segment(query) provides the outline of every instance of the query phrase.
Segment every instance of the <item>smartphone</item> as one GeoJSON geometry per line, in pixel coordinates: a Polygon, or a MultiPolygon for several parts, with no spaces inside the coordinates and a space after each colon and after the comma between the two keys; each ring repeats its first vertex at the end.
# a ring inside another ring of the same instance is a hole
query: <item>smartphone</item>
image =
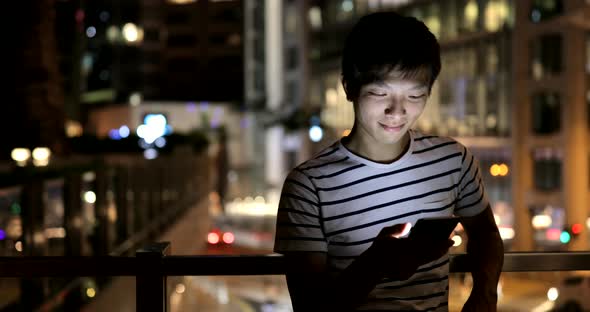
{"type": "Polygon", "coordinates": [[[445,237],[450,238],[459,221],[459,217],[455,216],[446,216],[444,217],[436,217],[419,219],[416,223],[412,228],[410,232],[410,236],[416,235],[420,235],[441,238],[445,237]]]}

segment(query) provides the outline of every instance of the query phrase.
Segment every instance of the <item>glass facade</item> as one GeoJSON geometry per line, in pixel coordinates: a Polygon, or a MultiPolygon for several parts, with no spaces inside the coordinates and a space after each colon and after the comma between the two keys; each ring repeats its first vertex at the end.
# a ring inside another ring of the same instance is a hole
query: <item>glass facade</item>
{"type": "Polygon", "coordinates": [[[418,128],[424,131],[454,136],[509,136],[510,132],[509,110],[510,70],[508,66],[510,55],[510,49],[509,36],[499,36],[494,40],[470,43],[453,49],[447,49],[442,52],[443,68],[423,116],[418,123],[418,128]]]}

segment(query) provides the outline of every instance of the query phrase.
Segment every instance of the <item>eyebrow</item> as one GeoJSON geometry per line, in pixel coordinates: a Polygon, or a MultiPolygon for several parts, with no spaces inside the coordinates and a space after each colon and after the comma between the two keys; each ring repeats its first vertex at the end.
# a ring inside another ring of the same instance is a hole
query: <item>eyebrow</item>
{"type": "MultiPolygon", "coordinates": [[[[369,87],[373,85],[386,88],[388,84],[383,81],[379,80],[380,81],[375,81],[368,84],[366,85],[369,87]]],[[[428,84],[419,84],[409,89],[410,90],[426,89],[428,88],[428,84]]]]}

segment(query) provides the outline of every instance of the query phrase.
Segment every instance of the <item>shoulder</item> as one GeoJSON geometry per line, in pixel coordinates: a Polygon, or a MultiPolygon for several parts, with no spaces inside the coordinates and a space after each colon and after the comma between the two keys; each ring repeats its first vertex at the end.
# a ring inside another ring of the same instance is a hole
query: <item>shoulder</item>
{"type": "Polygon", "coordinates": [[[461,143],[452,137],[436,135],[426,134],[419,131],[413,130],[412,133],[414,149],[415,153],[417,151],[442,150],[450,152],[458,152],[465,153],[466,147],[461,143]]]}
{"type": "Polygon", "coordinates": [[[334,142],[334,143],[317,153],[309,159],[291,170],[291,175],[297,176],[297,175],[301,174],[305,175],[309,177],[320,174],[322,170],[333,168],[340,165],[348,160],[348,158],[340,145],[339,141],[334,142]]]}

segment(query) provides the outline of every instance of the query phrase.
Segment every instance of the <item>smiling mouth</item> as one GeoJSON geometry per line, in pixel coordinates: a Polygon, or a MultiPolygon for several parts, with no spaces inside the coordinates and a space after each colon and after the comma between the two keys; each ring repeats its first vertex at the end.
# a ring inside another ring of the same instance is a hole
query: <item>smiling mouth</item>
{"type": "Polygon", "coordinates": [[[385,130],[389,132],[398,132],[402,130],[405,125],[405,123],[399,125],[393,126],[385,125],[380,123],[381,127],[385,130]]]}

